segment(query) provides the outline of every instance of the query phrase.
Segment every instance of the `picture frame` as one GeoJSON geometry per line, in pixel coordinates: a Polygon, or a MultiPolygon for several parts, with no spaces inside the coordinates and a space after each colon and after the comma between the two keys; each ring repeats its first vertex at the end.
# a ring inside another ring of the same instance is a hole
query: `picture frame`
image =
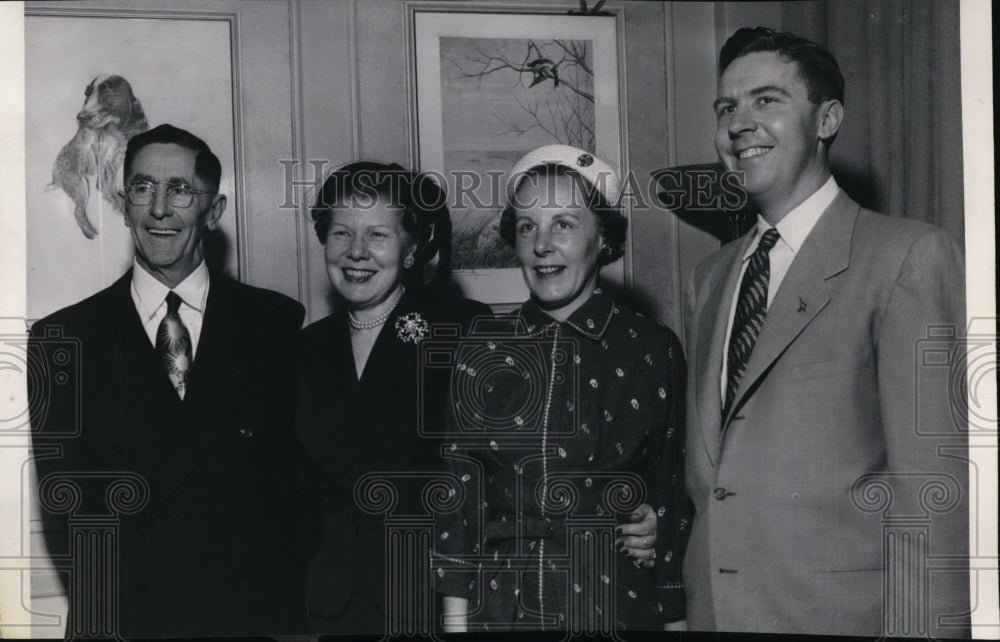
{"type": "Polygon", "coordinates": [[[228,196],[228,205],[216,231],[206,239],[206,256],[212,267],[237,278],[246,274],[244,242],[244,180],[242,166],[240,101],[236,99],[239,60],[236,12],[121,8],[73,5],[39,6],[25,5],[26,99],[26,186],[28,282],[27,317],[38,318],[112,284],[131,265],[133,243],[124,224],[122,202],[115,196],[122,184],[122,160],[127,136],[120,137],[114,155],[103,147],[102,171],[88,175],[75,163],[65,161],[67,155],[95,153],[91,140],[97,137],[109,138],[108,129],[91,132],[76,116],[84,112],[85,90],[99,77],[116,76],[122,79],[146,119],[131,135],[164,123],[174,124],[204,139],[223,164],[219,192],[228,196]],[[74,256],[71,270],[66,270],[66,256],[74,256]]]}
{"type": "MultiPolygon", "coordinates": [[[[573,15],[564,7],[512,8],[494,5],[462,5],[460,12],[452,5],[431,5],[411,4],[408,17],[409,87],[411,110],[411,165],[444,180],[452,219],[452,278],[465,296],[491,304],[498,311],[507,311],[530,297],[512,251],[498,235],[498,219],[503,206],[507,173],[519,157],[540,145],[567,144],[584,149],[614,166],[624,178],[627,173],[627,112],[624,65],[624,13],[615,9],[593,15],[573,15]]],[[[602,281],[627,288],[629,249],[623,259],[602,268],[602,281]]],[[[622,214],[631,217],[627,201],[622,214]]]]}

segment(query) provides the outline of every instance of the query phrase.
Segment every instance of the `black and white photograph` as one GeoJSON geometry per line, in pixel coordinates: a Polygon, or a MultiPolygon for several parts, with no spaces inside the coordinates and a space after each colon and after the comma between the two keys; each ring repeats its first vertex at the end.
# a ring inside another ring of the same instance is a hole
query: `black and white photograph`
{"type": "Polygon", "coordinates": [[[0,639],[264,638],[287,642],[369,639],[728,639],[735,636],[1000,639],[992,18],[989,0],[821,0],[733,2],[606,0],[31,0],[0,5],[0,176],[0,639]]]}

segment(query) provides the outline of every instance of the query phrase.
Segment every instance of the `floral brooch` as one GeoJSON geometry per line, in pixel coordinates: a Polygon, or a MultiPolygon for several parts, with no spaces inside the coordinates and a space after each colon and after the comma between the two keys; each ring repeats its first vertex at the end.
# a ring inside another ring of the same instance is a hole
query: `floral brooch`
{"type": "Polygon", "coordinates": [[[428,322],[421,317],[419,313],[413,312],[399,317],[396,321],[395,326],[398,338],[405,343],[413,342],[418,343],[429,335],[430,328],[428,322]]]}

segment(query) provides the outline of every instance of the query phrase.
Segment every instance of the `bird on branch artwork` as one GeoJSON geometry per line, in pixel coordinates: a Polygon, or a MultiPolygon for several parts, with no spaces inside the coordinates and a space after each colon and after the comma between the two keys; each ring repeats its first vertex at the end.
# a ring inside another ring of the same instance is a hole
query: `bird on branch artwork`
{"type": "Polygon", "coordinates": [[[534,78],[528,88],[532,87],[548,79],[552,79],[554,87],[558,87],[559,80],[556,62],[546,58],[539,58],[526,64],[534,72],[534,78]]]}
{"type": "Polygon", "coordinates": [[[504,125],[498,136],[521,136],[530,131],[539,131],[547,133],[551,142],[566,144],[592,150],[594,142],[594,108],[592,54],[589,41],[557,39],[549,40],[494,40],[478,39],[476,45],[462,55],[449,58],[457,79],[475,80],[477,88],[488,79],[504,82],[510,87],[510,98],[520,109],[513,111],[500,104],[494,112],[496,120],[504,125]]]}
{"type": "MultiPolygon", "coordinates": [[[[480,38],[444,37],[440,42],[445,173],[449,176],[470,171],[481,175],[472,198],[451,209],[453,224],[453,265],[456,269],[517,267],[517,259],[499,235],[499,192],[487,175],[507,172],[516,160],[527,151],[545,144],[562,143],[593,152],[596,144],[593,56],[593,41],[580,39],[480,38]]],[[[450,193],[469,193],[468,188],[450,184],[450,193]]]]}

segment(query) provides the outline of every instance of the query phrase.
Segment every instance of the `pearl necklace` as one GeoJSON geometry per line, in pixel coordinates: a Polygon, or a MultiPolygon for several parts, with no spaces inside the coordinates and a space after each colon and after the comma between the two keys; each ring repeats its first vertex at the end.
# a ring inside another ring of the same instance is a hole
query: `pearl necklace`
{"type": "Polygon", "coordinates": [[[402,285],[393,303],[385,312],[370,320],[364,321],[359,320],[353,313],[353,311],[348,311],[348,318],[350,326],[356,330],[367,330],[376,328],[382,326],[392,313],[405,292],[405,286],[402,285]]]}

